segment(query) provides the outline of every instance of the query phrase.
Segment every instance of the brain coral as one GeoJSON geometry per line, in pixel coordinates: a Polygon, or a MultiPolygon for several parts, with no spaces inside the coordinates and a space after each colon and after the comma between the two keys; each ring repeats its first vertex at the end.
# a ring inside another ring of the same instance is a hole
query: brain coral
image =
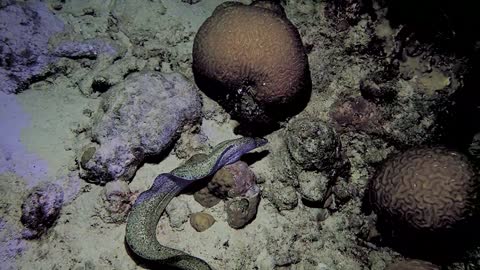
{"type": "Polygon", "coordinates": [[[437,266],[429,262],[420,260],[406,260],[404,261],[398,262],[387,266],[386,270],[439,270],[441,269],[437,266]]]}
{"type": "Polygon", "coordinates": [[[196,34],[193,46],[193,69],[195,80],[200,89],[223,106],[233,117],[243,123],[256,124],[269,124],[274,123],[296,113],[304,107],[308,101],[311,89],[311,80],[307,56],[297,29],[286,17],[282,8],[275,8],[273,3],[267,5],[257,1],[249,6],[238,3],[228,2],[216,8],[212,15],[202,25],[196,34]]]}
{"type": "Polygon", "coordinates": [[[378,215],[380,219],[389,223],[400,229],[405,228],[418,232],[435,233],[450,230],[465,222],[474,213],[477,196],[477,188],[478,184],[476,174],[473,167],[466,157],[460,153],[442,148],[423,148],[406,151],[386,161],[384,165],[370,183],[370,199],[374,210],[378,215]]]}

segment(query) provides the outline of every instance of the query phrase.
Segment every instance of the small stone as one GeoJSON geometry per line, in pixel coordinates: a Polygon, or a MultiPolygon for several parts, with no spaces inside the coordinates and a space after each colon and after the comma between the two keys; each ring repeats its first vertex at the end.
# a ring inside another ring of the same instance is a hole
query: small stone
{"type": "Polygon", "coordinates": [[[190,223],[191,225],[196,231],[201,232],[205,231],[215,223],[215,220],[210,214],[202,212],[197,212],[199,213],[194,213],[190,215],[190,223]]]}
{"type": "Polygon", "coordinates": [[[88,146],[90,147],[85,148],[85,150],[84,150],[80,160],[80,165],[82,168],[86,168],[87,164],[94,155],[96,150],[96,148],[92,146],[88,146]]]}
{"type": "Polygon", "coordinates": [[[193,194],[195,201],[196,201],[204,207],[209,208],[214,206],[219,203],[221,199],[212,194],[207,187],[204,187],[193,194]]]}

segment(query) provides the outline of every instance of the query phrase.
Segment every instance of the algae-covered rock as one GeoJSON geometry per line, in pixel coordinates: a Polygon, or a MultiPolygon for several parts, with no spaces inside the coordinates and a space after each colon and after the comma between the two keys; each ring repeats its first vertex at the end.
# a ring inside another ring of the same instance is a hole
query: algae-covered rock
{"type": "Polygon", "coordinates": [[[290,210],[295,208],[298,204],[298,197],[295,188],[291,186],[285,185],[280,182],[275,183],[271,183],[266,187],[265,192],[267,197],[275,206],[279,210],[290,210]]]}
{"type": "Polygon", "coordinates": [[[329,179],[321,173],[302,171],[298,176],[299,185],[298,190],[302,197],[304,199],[308,201],[315,202],[324,201],[328,188],[329,183],[329,179]]]}
{"type": "Polygon", "coordinates": [[[299,166],[300,166],[305,170],[310,170],[329,171],[340,168],[344,165],[343,161],[341,143],[335,131],[326,123],[318,119],[302,118],[298,118],[291,121],[288,126],[286,141],[290,154],[299,166]]]}

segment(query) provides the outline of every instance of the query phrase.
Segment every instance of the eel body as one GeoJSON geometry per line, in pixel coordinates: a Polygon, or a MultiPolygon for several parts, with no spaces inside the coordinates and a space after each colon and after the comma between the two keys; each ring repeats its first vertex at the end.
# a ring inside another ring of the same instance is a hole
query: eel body
{"type": "Polygon", "coordinates": [[[162,173],[156,177],[151,188],[140,194],[133,206],[129,214],[126,227],[126,242],[130,249],[138,256],[145,260],[163,265],[169,265],[182,269],[195,270],[212,269],[206,262],[199,258],[190,255],[182,251],[165,246],[159,243],[156,237],[156,228],[160,218],[166,207],[173,197],[174,197],[190,184],[197,180],[210,176],[224,166],[238,161],[242,155],[267,143],[267,139],[246,137],[225,141],[215,146],[209,155],[202,159],[192,159],[188,161],[183,165],[173,170],[169,173],[162,173]]]}

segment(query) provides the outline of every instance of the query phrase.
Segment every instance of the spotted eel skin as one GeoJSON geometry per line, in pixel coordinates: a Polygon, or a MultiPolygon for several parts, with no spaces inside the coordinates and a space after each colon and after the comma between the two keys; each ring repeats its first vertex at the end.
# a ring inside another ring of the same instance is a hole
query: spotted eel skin
{"type": "Polygon", "coordinates": [[[160,218],[166,207],[173,197],[174,197],[190,184],[196,181],[212,175],[217,171],[224,166],[238,161],[242,155],[254,149],[266,144],[268,140],[261,138],[255,138],[245,137],[242,138],[224,141],[214,147],[210,154],[201,159],[191,159],[181,166],[173,170],[169,173],[163,173],[157,176],[151,188],[141,193],[135,202],[129,214],[126,227],[126,234],[125,238],[128,246],[135,254],[146,261],[161,265],[168,265],[176,267],[180,269],[195,270],[212,269],[206,262],[199,258],[190,255],[182,251],[167,247],[159,243],[156,237],[156,228],[160,218]]]}

